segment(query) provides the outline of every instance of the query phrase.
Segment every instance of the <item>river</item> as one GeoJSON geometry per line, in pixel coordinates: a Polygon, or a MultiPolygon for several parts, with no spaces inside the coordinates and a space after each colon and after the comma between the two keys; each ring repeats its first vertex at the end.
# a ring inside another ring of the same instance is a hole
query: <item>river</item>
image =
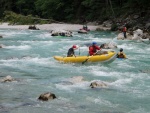
{"type": "Polygon", "coordinates": [[[133,41],[118,41],[115,39],[117,35],[115,33],[106,31],[96,32],[92,32],[92,31],[88,34],[78,34],[77,32],[73,32],[73,37],[52,37],[48,31],[40,30],[38,31],[28,30],[0,29],[0,34],[4,36],[0,40],[0,44],[2,44],[4,48],[0,48],[0,79],[8,75],[9,75],[18,80],[13,82],[0,83],[0,113],[150,113],[150,52],[150,44],[133,41]],[[100,44],[101,43],[114,41],[118,47],[118,48],[112,50],[118,52],[120,48],[123,48],[128,58],[129,59],[123,60],[119,60],[117,59],[113,62],[109,64],[93,63],[95,64],[63,64],[56,61],[53,57],[54,55],[66,56],[68,49],[74,44],[80,45],[80,49],[75,51],[76,55],[87,55],[88,51],[86,44],[93,43],[91,42],[95,41],[100,44]],[[47,102],[38,101],[37,99],[39,95],[46,92],[51,92],[56,95],[57,99],[51,100],[47,102]],[[108,84],[108,88],[101,88],[91,89],[89,86],[91,82],[96,80],[102,81],[108,84]],[[68,84],[63,81],[75,76],[84,76],[84,80],[85,81],[73,84],[68,84]]]}

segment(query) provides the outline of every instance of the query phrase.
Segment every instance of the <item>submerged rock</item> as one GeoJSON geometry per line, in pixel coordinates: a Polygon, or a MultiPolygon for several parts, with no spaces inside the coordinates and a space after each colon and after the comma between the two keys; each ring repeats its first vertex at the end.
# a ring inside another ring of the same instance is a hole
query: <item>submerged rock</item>
{"type": "Polygon", "coordinates": [[[77,83],[80,83],[84,81],[83,78],[84,80],[83,76],[75,76],[73,77],[72,77],[66,80],[64,80],[59,84],[66,85],[73,85],[77,83]]]}
{"type": "Polygon", "coordinates": [[[69,80],[69,82],[74,83],[79,83],[83,81],[83,76],[73,76],[75,77],[71,77],[69,80]]]}
{"type": "Polygon", "coordinates": [[[46,101],[51,100],[56,98],[55,94],[54,94],[50,92],[46,92],[48,93],[44,93],[40,95],[38,99],[44,101],[46,101]]]}
{"type": "Polygon", "coordinates": [[[2,34],[1,36],[0,34],[0,38],[3,38],[2,34]]]}
{"type": "Polygon", "coordinates": [[[96,82],[92,82],[90,85],[91,88],[108,88],[108,85],[105,83],[101,81],[94,81],[96,82]]]}
{"type": "Polygon", "coordinates": [[[150,70],[139,70],[143,73],[150,73],[150,70]]]}
{"type": "Polygon", "coordinates": [[[11,82],[16,80],[10,76],[9,74],[8,76],[7,76],[0,80],[2,82],[11,82]]]}

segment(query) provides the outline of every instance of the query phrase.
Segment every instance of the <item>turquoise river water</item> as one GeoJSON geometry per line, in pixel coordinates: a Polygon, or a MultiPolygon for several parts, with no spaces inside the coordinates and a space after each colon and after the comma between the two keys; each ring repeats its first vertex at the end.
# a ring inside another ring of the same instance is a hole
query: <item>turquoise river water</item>
{"type": "Polygon", "coordinates": [[[150,113],[150,48],[150,44],[134,41],[116,41],[116,34],[112,32],[91,32],[88,34],[78,34],[77,32],[73,32],[73,37],[52,37],[48,31],[44,31],[40,30],[39,31],[27,30],[0,29],[0,34],[4,36],[0,40],[0,44],[4,46],[0,50],[0,79],[8,75],[9,75],[18,80],[13,82],[0,83],[0,113],[150,113]],[[98,43],[110,42],[112,41],[116,43],[118,47],[114,51],[118,52],[119,48],[123,48],[126,54],[129,59],[123,60],[119,60],[117,59],[113,62],[109,64],[103,64],[99,63],[89,64],[85,63],[84,65],[80,64],[64,64],[60,63],[53,59],[53,56],[57,55],[62,56],[66,56],[68,49],[74,44],[80,45],[80,49],[76,50],[76,55],[87,55],[88,47],[84,45],[93,41],[95,41],[98,43]],[[50,92],[54,93],[57,97],[57,99],[51,100],[46,102],[38,101],[37,99],[39,95],[46,92],[50,92]],[[104,83],[108,84],[108,88],[101,88],[91,89],[89,86],[91,82],[96,80],[106,82],[104,83]],[[84,76],[84,82],[79,82],[72,84],[68,84],[63,81],[76,76],[84,76]]]}

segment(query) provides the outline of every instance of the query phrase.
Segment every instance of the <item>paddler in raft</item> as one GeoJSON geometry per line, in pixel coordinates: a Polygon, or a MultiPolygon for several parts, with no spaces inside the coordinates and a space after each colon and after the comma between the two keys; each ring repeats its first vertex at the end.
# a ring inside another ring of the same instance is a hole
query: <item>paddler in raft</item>
{"type": "Polygon", "coordinates": [[[89,55],[91,56],[101,54],[99,53],[98,53],[101,49],[99,46],[98,47],[96,42],[92,42],[92,44],[93,45],[89,46],[89,55]]]}
{"type": "Polygon", "coordinates": [[[124,53],[122,48],[120,48],[120,52],[117,54],[117,58],[123,58],[127,59],[126,54],[124,53]]]}
{"type": "Polygon", "coordinates": [[[74,50],[78,49],[80,47],[78,45],[74,45],[68,50],[67,57],[71,57],[75,56],[76,57],[74,50]]]}

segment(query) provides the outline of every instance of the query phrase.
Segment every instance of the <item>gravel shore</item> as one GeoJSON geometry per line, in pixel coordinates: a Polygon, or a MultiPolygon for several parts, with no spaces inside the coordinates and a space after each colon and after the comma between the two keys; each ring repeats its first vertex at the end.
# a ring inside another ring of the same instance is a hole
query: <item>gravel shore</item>
{"type": "MultiPolygon", "coordinates": [[[[61,24],[54,23],[50,24],[46,24],[38,25],[35,26],[41,30],[63,30],[61,29],[65,30],[76,31],[82,28],[83,26],[84,25],[76,24],[61,24]]],[[[24,29],[22,30],[27,29],[28,29],[29,25],[8,25],[8,23],[2,23],[1,25],[0,23],[0,28],[11,29],[24,29]]],[[[90,25],[88,25],[88,27],[91,31],[95,31],[98,26],[90,25]]]]}

